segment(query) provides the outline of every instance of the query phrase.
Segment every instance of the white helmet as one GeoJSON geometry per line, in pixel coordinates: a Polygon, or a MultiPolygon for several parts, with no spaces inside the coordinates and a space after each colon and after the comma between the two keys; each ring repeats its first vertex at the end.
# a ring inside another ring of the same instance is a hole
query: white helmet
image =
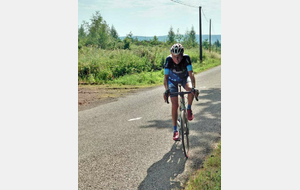
{"type": "Polygon", "coordinates": [[[172,54],[177,55],[181,53],[184,53],[184,49],[182,45],[179,43],[175,44],[171,47],[171,49],[170,50],[172,54]]]}

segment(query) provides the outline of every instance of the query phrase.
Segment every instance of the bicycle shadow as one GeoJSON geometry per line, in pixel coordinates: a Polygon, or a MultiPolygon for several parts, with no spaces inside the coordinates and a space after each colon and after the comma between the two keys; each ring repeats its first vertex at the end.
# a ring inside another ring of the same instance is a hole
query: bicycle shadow
{"type": "MultiPolygon", "coordinates": [[[[194,101],[193,107],[201,107],[201,111],[194,114],[194,120],[190,124],[190,134],[189,138],[190,144],[190,148],[194,149],[191,156],[189,158],[189,165],[191,168],[191,172],[197,170],[202,165],[205,158],[213,149],[212,145],[220,140],[221,136],[221,88],[210,88],[212,89],[202,90],[200,92],[199,102],[194,101]]],[[[180,182],[174,180],[178,174],[184,174],[179,177],[182,179],[187,179],[189,174],[184,173],[186,160],[182,148],[181,142],[178,142],[179,150],[175,143],[171,150],[159,161],[155,163],[148,169],[148,173],[146,177],[140,185],[138,189],[167,189],[182,188],[180,182]],[[172,158],[172,153],[176,150],[176,151],[172,158]],[[171,159],[172,163],[167,162],[171,159]],[[181,159],[179,163],[175,164],[180,159],[181,159]]],[[[172,132],[171,124],[172,126],[172,120],[171,118],[167,120],[151,120],[147,126],[143,126],[140,128],[153,128],[162,129],[169,128],[172,132]]]]}
{"type": "Polygon", "coordinates": [[[183,152],[182,148],[182,144],[179,142],[175,142],[172,147],[170,151],[168,153],[164,155],[162,159],[152,165],[147,171],[147,175],[143,181],[140,184],[138,188],[139,190],[152,189],[150,190],[157,189],[167,190],[172,189],[181,188],[181,185],[179,181],[175,181],[174,179],[185,170],[185,165],[186,159],[183,152]]]}

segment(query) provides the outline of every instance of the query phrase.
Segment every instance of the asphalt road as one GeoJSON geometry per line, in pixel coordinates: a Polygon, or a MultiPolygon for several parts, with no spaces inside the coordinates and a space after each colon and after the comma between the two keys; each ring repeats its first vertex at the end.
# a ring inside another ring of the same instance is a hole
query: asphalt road
{"type": "Polygon", "coordinates": [[[186,160],[182,150],[182,146],[181,142],[173,142],[172,137],[171,103],[165,104],[162,95],[164,91],[164,87],[162,86],[138,92],[132,95],[120,98],[116,101],[87,110],[78,112],[78,185],[79,189],[147,189],[151,190],[156,189],[164,189],[162,190],[182,188],[182,185],[192,172],[199,168],[205,158],[220,139],[221,135],[221,65],[196,75],[196,85],[200,92],[200,98],[198,102],[194,101],[192,107],[194,115],[194,120],[190,122],[190,157],[186,160]]]}

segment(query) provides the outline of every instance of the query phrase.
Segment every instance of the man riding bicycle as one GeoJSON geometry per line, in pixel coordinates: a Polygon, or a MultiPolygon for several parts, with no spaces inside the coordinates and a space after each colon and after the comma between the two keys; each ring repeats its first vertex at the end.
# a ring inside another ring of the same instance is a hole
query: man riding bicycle
{"type": "Polygon", "coordinates": [[[190,91],[193,93],[188,94],[188,107],[187,105],[188,120],[193,120],[193,114],[191,108],[193,100],[195,95],[198,96],[198,90],[194,88],[196,84],[191,62],[189,55],[184,54],[184,49],[181,44],[177,43],[172,46],[170,50],[171,54],[166,59],[164,70],[165,70],[164,85],[166,90],[163,96],[166,103],[169,94],[171,99],[172,105],[172,110],[173,130],[174,128],[173,136],[173,140],[179,140],[179,135],[177,127],[178,107],[179,106],[178,101],[178,95],[170,95],[171,93],[178,92],[178,84],[180,83],[186,91],[190,91]]]}

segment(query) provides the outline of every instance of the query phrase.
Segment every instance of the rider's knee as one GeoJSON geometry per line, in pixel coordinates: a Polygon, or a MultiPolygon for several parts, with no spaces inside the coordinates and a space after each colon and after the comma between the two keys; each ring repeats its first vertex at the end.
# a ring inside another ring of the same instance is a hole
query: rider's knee
{"type": "Polygon", "coordinates": [[[172,107],[174,108],[178,108],[179,105],[178,102],[174,101],[172,101],[172,107]]]}

